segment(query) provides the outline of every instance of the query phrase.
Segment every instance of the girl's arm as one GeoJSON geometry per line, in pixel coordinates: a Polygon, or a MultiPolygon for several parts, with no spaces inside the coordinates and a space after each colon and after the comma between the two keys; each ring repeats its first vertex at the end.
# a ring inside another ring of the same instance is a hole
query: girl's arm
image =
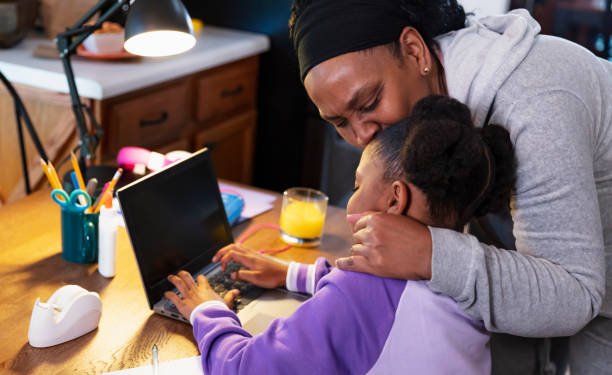
{"type": "Polygon", "coordinates": [[[319,282],[314,296],[304,303],[289,317],[274,320],[265,332],[254,337],[241,327],[238,317],[221,302],[211,302],[191,315],[195,337],[202,355],[202,363],[205,374],[310,374],[365,373],[372,367],[379,356],[392,325],[396,307],[405,283],[399,282],[392,293],[385,287],[383,279],[335,270],[319,282]]]}

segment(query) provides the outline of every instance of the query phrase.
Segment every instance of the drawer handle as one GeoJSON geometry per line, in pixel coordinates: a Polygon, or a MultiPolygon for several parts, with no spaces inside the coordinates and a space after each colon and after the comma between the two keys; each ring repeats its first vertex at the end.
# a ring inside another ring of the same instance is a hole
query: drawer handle
{"type": "Polygon", "coordinates": [[[225,98],[228,97],[236,96],[242,93],[244,89],[243,85],[241,84],[239,84],[235,89],[229,90],[222,90],[221,93],[221,97],[225,98]]]}
{"type": "Polygon", "coordinates": [[[163,111],[158,119],[148,120],[141,119],[140,122],[140,127],[144,127],[153,126],[161,124],[167,120],[168,119],[168,115],[167,111],[163,111]]]}

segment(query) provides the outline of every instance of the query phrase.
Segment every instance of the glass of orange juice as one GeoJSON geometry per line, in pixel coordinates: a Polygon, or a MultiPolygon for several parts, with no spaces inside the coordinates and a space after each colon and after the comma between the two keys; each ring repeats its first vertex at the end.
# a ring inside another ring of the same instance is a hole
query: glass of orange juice
{"type": "Polygon", "coordinates": [[[281,235],[282,239],[289,244],[296,246],[315,246],[319,244],[322,235],[328,200],[328,197],[323,193],[315,189],[296,187],[284,191],[282,205],[280,221],[281,235]]]}

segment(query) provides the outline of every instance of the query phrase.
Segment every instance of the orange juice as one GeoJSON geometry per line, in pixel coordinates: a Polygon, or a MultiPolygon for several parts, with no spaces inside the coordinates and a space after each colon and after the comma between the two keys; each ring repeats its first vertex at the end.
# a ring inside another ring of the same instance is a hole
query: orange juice
{"type": "Polygon", "coordinates": [[[286,233],[292,236],[303,239],[311,239],[320,237],[323,230],[325,215],[325,211],[321,211],[316,202],[307,202],[292,200],[283,209],[281,213],[280,224],[281,229],[286,233]]]}

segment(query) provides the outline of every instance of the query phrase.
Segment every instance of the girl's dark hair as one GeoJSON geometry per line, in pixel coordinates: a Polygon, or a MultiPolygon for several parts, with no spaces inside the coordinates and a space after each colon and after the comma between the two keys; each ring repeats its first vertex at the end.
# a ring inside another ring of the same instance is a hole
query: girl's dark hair
{"type": "Polygon", "coordinates": [[[506,129],[498,125],[489,124],[481,128],[475,128],[471,120],[471,113],[467,106],[451,98],[443,96],[430,96],[418,102],[413,110],[409,125],[406,129],[406,136],[401,155],[405,178],[421,190],[427,197],[428,206],[433,219],[443,221],[450,217],[455,217],[454,224],[458,226],[465,224],[472,216],[482,216],[488,213],[497,213],[509,207],[510,197],[516,181],[516,165],[513,146],[509,134],[506,129]]]}
{"type": "MultiPolygon", "coordinates": [[[[402,12],[406,20],[406,26],[412,26],[420,33],[430,50],[433,50],[435,37],[465,27],[466,18],[466,14],[462,6],[458,4],[457,0],[396,0],[398,6],[398,10],[402,12]]],[[[317,0],[294,0],[291,9],[291,13],[289,21],[289,29],[290,37],[294,42],[295,38],[295,24],[304,10],[308,7],[317,2],[317,0]]],[[[395,42],[390,45],[393,50],[397,50],[399,42],[395,42]]]]}
{"type": "Polygon", "coordinates": [[[386,182],[392,182],[399,179],[405,179],[402,161],[400,157],[406,135],[406,127],[409,122],[408,118],[376,134],[374,138],[368,143],[367,148],[383,166],[383,180],[386,182]]]}
{"type": "Polygon", "coordinates": [[[487,125],[482,128],[475,128],[472,123],[470,111],[465,105],[451,98],[443,96],[429,96],[416,104],[411,117],[377,134],[367,147],[384,166],[383,179],[387,181],[402,179],[413,184],[426,195],[430,215],[436,224],[461,226],[473,216],[482,216],[491,212],[499,212],[508,207],[512,190],[514,189],[516,167],[513,148],[508,132],[502,127],[497,125],[487,125]]]}

